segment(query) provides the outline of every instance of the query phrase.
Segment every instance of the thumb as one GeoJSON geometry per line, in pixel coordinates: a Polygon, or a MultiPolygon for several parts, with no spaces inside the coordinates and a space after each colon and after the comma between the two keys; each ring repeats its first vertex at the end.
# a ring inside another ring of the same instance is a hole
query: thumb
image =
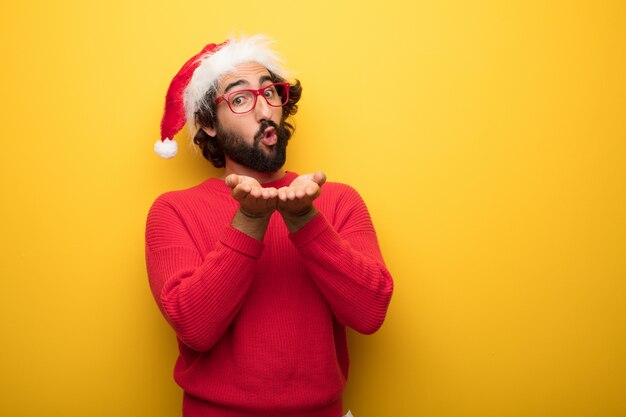
{"type": "Polygon", "coordinates": [[[225,178],[225,182],[228,187],[233,188],[237,186],[239,184],[240,180],[239,176],[236,174],[230,174],[225,178]]]}
{"type": "Polygon", "coordinates": [[[313,175],[313,181],[319,185],[321,187],[326,181],[326,176],[323,172],[319,171],[313,175]]]}

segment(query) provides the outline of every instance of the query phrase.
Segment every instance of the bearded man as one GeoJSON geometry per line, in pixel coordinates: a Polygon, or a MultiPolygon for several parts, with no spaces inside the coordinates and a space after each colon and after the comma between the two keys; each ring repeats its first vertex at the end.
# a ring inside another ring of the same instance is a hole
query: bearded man
{"type": "Polygon", "coordinates": [[[180,352],[173,375],[184,391],[183,412],[184,417],[288,417],[340,417],[343,412],[342,396],[348,375],[349,362],[346,327],[367,335],[376,331],[384,321],[393,289],[392,278],[385,267],[368,210],[357,192],[345,184],[327,182],[322,172],[300,175],[282,170],[293,127],[286,119],[296,113],[302,89],[299,81],[290,84],[267,37],[260,35],[208,45],[185,64],[171,82],[161,127],[162,137],[154,147],[159,155],[170,158],[177,152],[173,137],[186,123],[205,158],[224,171],[222,178],[210,178],[194,187],[161,195],[153,204],[148,215],[146,231],[146,258],[150,285],[159,308],[176,333],[180,352]]]}

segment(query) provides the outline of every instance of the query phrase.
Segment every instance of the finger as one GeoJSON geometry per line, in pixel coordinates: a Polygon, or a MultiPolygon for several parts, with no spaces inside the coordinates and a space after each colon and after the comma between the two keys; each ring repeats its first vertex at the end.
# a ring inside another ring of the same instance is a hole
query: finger
{"type": "Polygon", "coordinates": [[[231,192],[232,197],[236,199],[237,201],[241,201],[249,195],[249,190],[250,192],[249,186],[245,185],[247,184],[237,185],[231,192]]]}
{"type": "Polygon", "coordinates": [[[287,198],[286,195],[287,188],[285,187],[281,187],[278,191],[278,197],[281,201],[285,202],[287,198]]]}
{"type": "Polygon", "coordinates": [[[267,191],[267,198],[269,199],[273,199],[277,197],[277,190],[273,187],[272,187],[264,189],[267,191]]]}
{"type": "Polygon", "coordinates": [[[319,193],[320,189],[320,186],[316,184],[308,184],[305,190],[306,194],[308,197],[312,197],[319,193]]]}
{"type": "Polygon", "coordinates": [[[319,185],[321,187],[326,181],[326,175],[321,171],[317,171],[313,176],[313,181],[319,185]]]}
{"type": "Polygon", "coordinates": [[[301,199],[305,196],[305,189],[301,188],[299,188],[295,190],[295,194],[296,198],[301,199]]]}
{"type": "Polygon", "coordinates": [[[232,195],[235,200],[240,201],[247,197],[249,193],[239,186],[236,187],[232,189],[234,190],[229,194],[232,195]]]}
{"type": "Polygon", "coordinates": [[[271,190],[264,188],[262,189],[261,190],[261,197],[265,200],[267,200],[271,198],[271,190]]]}
{"type": "Polygon", "coordinates": [[[250,190],[250,195],[256,198],[257,198],[261,197],[263,193],[262,189],[255,187],[250,190]]]}
{"type": "Polygon", "coordinates": [[[240,180],[238,175],[236,174],[230,174],[225,178],[225,182],[228,187],[233,188],[239,184],[240,180]]]}

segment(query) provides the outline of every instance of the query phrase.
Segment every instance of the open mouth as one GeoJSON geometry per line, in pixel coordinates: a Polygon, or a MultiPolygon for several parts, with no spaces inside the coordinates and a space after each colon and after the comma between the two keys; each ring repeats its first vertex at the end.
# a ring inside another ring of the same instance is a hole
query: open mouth
{"type": "Polygon", "coordinates": [[[276,130],[275,128],[270,126],[264,130],[263,134],[260,141],[265,145],[268,146],[274,146],[277,142],[277,137],[276,130]]]}

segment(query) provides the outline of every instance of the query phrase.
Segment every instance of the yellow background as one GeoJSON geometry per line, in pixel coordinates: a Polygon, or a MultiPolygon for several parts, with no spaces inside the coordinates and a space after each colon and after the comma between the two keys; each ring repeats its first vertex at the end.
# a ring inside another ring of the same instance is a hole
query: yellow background
{"type": "Polygon", "coordinates": [[[150,204],[163,191],[187,187],[220,173],[184,144],[188,137],[179,134],[180,153],[173,161],[160,160],[150,149],[157,138],[166,87],[180,66],[207,42],[223,40],[229,33],[268,33],[305,87],[287,167],[302,173],[323,169],[330,180],[346,182],[358,189],[368,203],[396,289],[385,326],[373,337],[350,334],[352,366],[345,404],[357,417],[624,416],[626,412],[626,9],[622,1],[375,1],[279,1],[181,2],[123,1],[81,2],[32,0],[0,4],[0,78],[2,85],[0,163],[1,291],[0,416],[174,416],[180,413],[181,392],[171,378],[176,352],[175,338],[151,299],[144,266],[143,237],[145,217],[150,204]]]}

